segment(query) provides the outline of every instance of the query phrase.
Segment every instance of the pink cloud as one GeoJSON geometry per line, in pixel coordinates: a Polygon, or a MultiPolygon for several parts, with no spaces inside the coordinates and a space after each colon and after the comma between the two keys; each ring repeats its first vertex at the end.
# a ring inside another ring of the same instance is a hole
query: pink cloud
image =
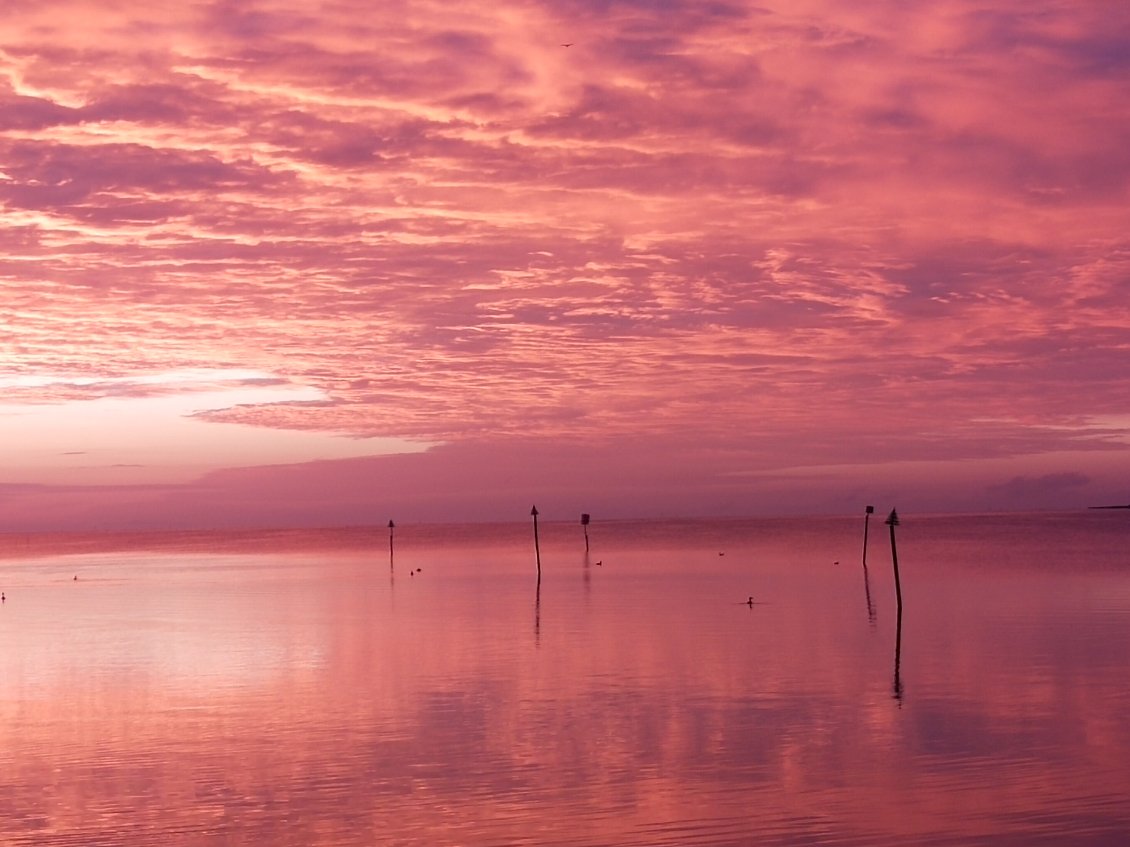
{"type": "MultiPolygon", "coordinates": [[[[686,477],[709,490],[720,471],[700,451],[722,456],[737,476],[822,466],[931,461],[1030,461],[1025,472],[986,465],[976,489],[1067,472],[1050,455],[1101,452],[1126,469],[1126,441],[1106,423],[1130,415],[1130,391],[1119,367],[1128,342],[1130,251],[1124,220],[1130,177],[1130,118],[1124,105],[1130,16],[1103,3],[1051,9],[1011,0],[857,7],[817,0],[783,3],[518,2],[454,9],[448,4],[338,4],[313,12],[301,3],[209,3],[166,9],[136,2],[105,5],[62,0],[26,6],[0,24],[0,338],[8,373],[85,375],[96,382],[194,367],[254,369],[325,393],[325,401],[234,406],[208,416],[257,426],[445,441],[450,461],[473,462],[462,446],[496,457],[522,438],[545,444],[631,445],[640,463],[678,460],[686,477]]],[[[655,506],[678,500],[679,483],[648,480],[655,506]]],[[[628,459],[620,448],[603,454],[610,467],[628,459]]],[[[409,458],[417,473],[440,459],[409,458]]]]}

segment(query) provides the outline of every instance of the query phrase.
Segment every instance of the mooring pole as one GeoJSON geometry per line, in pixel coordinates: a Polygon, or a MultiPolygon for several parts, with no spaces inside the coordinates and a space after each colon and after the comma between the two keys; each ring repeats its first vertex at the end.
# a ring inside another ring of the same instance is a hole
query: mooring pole
{"type": "Polygon", "coordinates": [[[390,570],[393,568],[394,546],[394,530],[395,526],[394,521],[390,519],[388,523],[389,535],[390,570]]]}
{"type": "Polygon", "coordinates": [[[895,528],[899,523],[896,509],[892,509],[891,513],[885,523],[889,526],[893,569],[896,591],[897,605],[899,614],[901,617],[902,605],[901,585],[900,580],[895,537],[895,528]]]}
{"type": "Polygon", "coordinates": [[[874,506],[869,505],[865,507],[865,521],[863,543],[862,565],[864,574],[865,588],[865,596],[869,620],[874,624],[875,618],[875,610],[870,593],[869,582],[869,575],[867,563],[868,533],[870,516],[874,513],[874,506]]]}
{"type": "Polygon", "coordinates": [[[589,545],[588,526],[590,522],[590,515],[587,513],[581,513],[581,524],[583,528],[585,541],[585,549],[586,553],[589,552],[589,545]]]}
{"type": "Polygon", "coordinates": [[[900,673],[902,615],[903,610],[900,579],[895,538],[895,528],[899,523],[896,509],[893,509],[885,523],[889,526],[893,569],[895,582],[897,605],[896,628],[895,661],[893,687],[893,697],[901,703],[903,690],[900,673]]]}
{"type": "Polygon", "coordinates": [[[535,504],[531,509],[531,514],[533,521],[533,525],[535,548],[537,571],[538,579],[540,584],[541,573],[540,550],[540,546],[538,532],[538,511],[535,504]]]}
{"type": "Polygon", "coordinates": [[[870,516],[874,513],[874,506],[868,504],[865,508],[865,522],[863,540],[863,550],[862,559],[864,568],[866,569],[867,559],[869,520],[870,516]]]}

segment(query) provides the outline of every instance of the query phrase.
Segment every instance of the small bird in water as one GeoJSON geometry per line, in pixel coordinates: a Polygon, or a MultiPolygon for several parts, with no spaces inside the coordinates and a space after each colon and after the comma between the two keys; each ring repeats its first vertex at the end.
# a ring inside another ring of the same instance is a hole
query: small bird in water
{"type": "Polygon", "coordinates": [[[751,607],[754,605],[754,600],[752,596],[749,596],[747,601],[747,605],[751,607]]]}

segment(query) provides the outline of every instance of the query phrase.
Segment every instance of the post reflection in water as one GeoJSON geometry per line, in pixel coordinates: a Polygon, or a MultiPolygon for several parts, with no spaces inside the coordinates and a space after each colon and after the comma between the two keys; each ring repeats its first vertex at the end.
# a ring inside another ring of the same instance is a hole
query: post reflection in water
{"type": "Polygon", "coordinates": [[[902,609],[898,608],[896,616],[896,632],[894,654],[894,667],[893,684],[892,689],[894,698],[899,701],[900,707],[903,696],[903,689],[900,672],[901,647],[902,633],[902,609]]]}
{"type": "Polygon", "coordinates": [[[868,620],[873,627],[876,622],[876,610],[871,596],[869,575],[866,562],[863,563],[863,569],[865,592],[865,597],[868,620]]]}
{"type": "MultiPolygon", "coordinates": [[[[616,562],[589,591],[572,522],[542,525],[551,616],[540,619],[540,581],[535,581],[534,640],[529,635],[529,526],[411,530],[411,558],[422,574],[395,587],[371,577],[384,535],[303,534],[168,543],[167,549],[92,549],[9,558],[1,563],[8,601],[0,612],[0,843],[11,847],[130,844],[344,847],[367,845],[688,845],[1120,844],[1130,832],[1129,724],[1130,577],[1123,558],[1130,527],[1101,517],[915,518],[910,560],[941,563],[911,571],[913,591],[927,598],[905,622],[913,660],[900,666],[903,620],[894,616],[894,683],[889,643],[858,616],[856,572],[825,565],[859,535],[856,520],[602,523],[601,555],[616,562]],[[757,614],[745,607],[751,562],[757,563],[757,614]]],[[[876,571],[876,591],[893,591],[893,575],[876,571]]]]}

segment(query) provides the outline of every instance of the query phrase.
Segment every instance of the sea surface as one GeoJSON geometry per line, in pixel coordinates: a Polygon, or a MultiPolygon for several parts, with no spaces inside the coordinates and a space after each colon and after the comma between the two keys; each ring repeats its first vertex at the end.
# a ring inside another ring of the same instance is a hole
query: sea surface
{"type": "Polygon", "coordinates": [[[900,626],[889,528],[873,514],[863,566],[864,517],[706,521],[592,522],[587,553],[580,521],[540,523],[540,580],[531,525],[397,525],[391,544],[387,527],[272,532],[0,537],[0,845],[94,845],[499,845],[1124,845],[1130,836],[1130,510],[1051,514],[930,516],[904,514],[895,531],[903,607],[900,626]]]}

